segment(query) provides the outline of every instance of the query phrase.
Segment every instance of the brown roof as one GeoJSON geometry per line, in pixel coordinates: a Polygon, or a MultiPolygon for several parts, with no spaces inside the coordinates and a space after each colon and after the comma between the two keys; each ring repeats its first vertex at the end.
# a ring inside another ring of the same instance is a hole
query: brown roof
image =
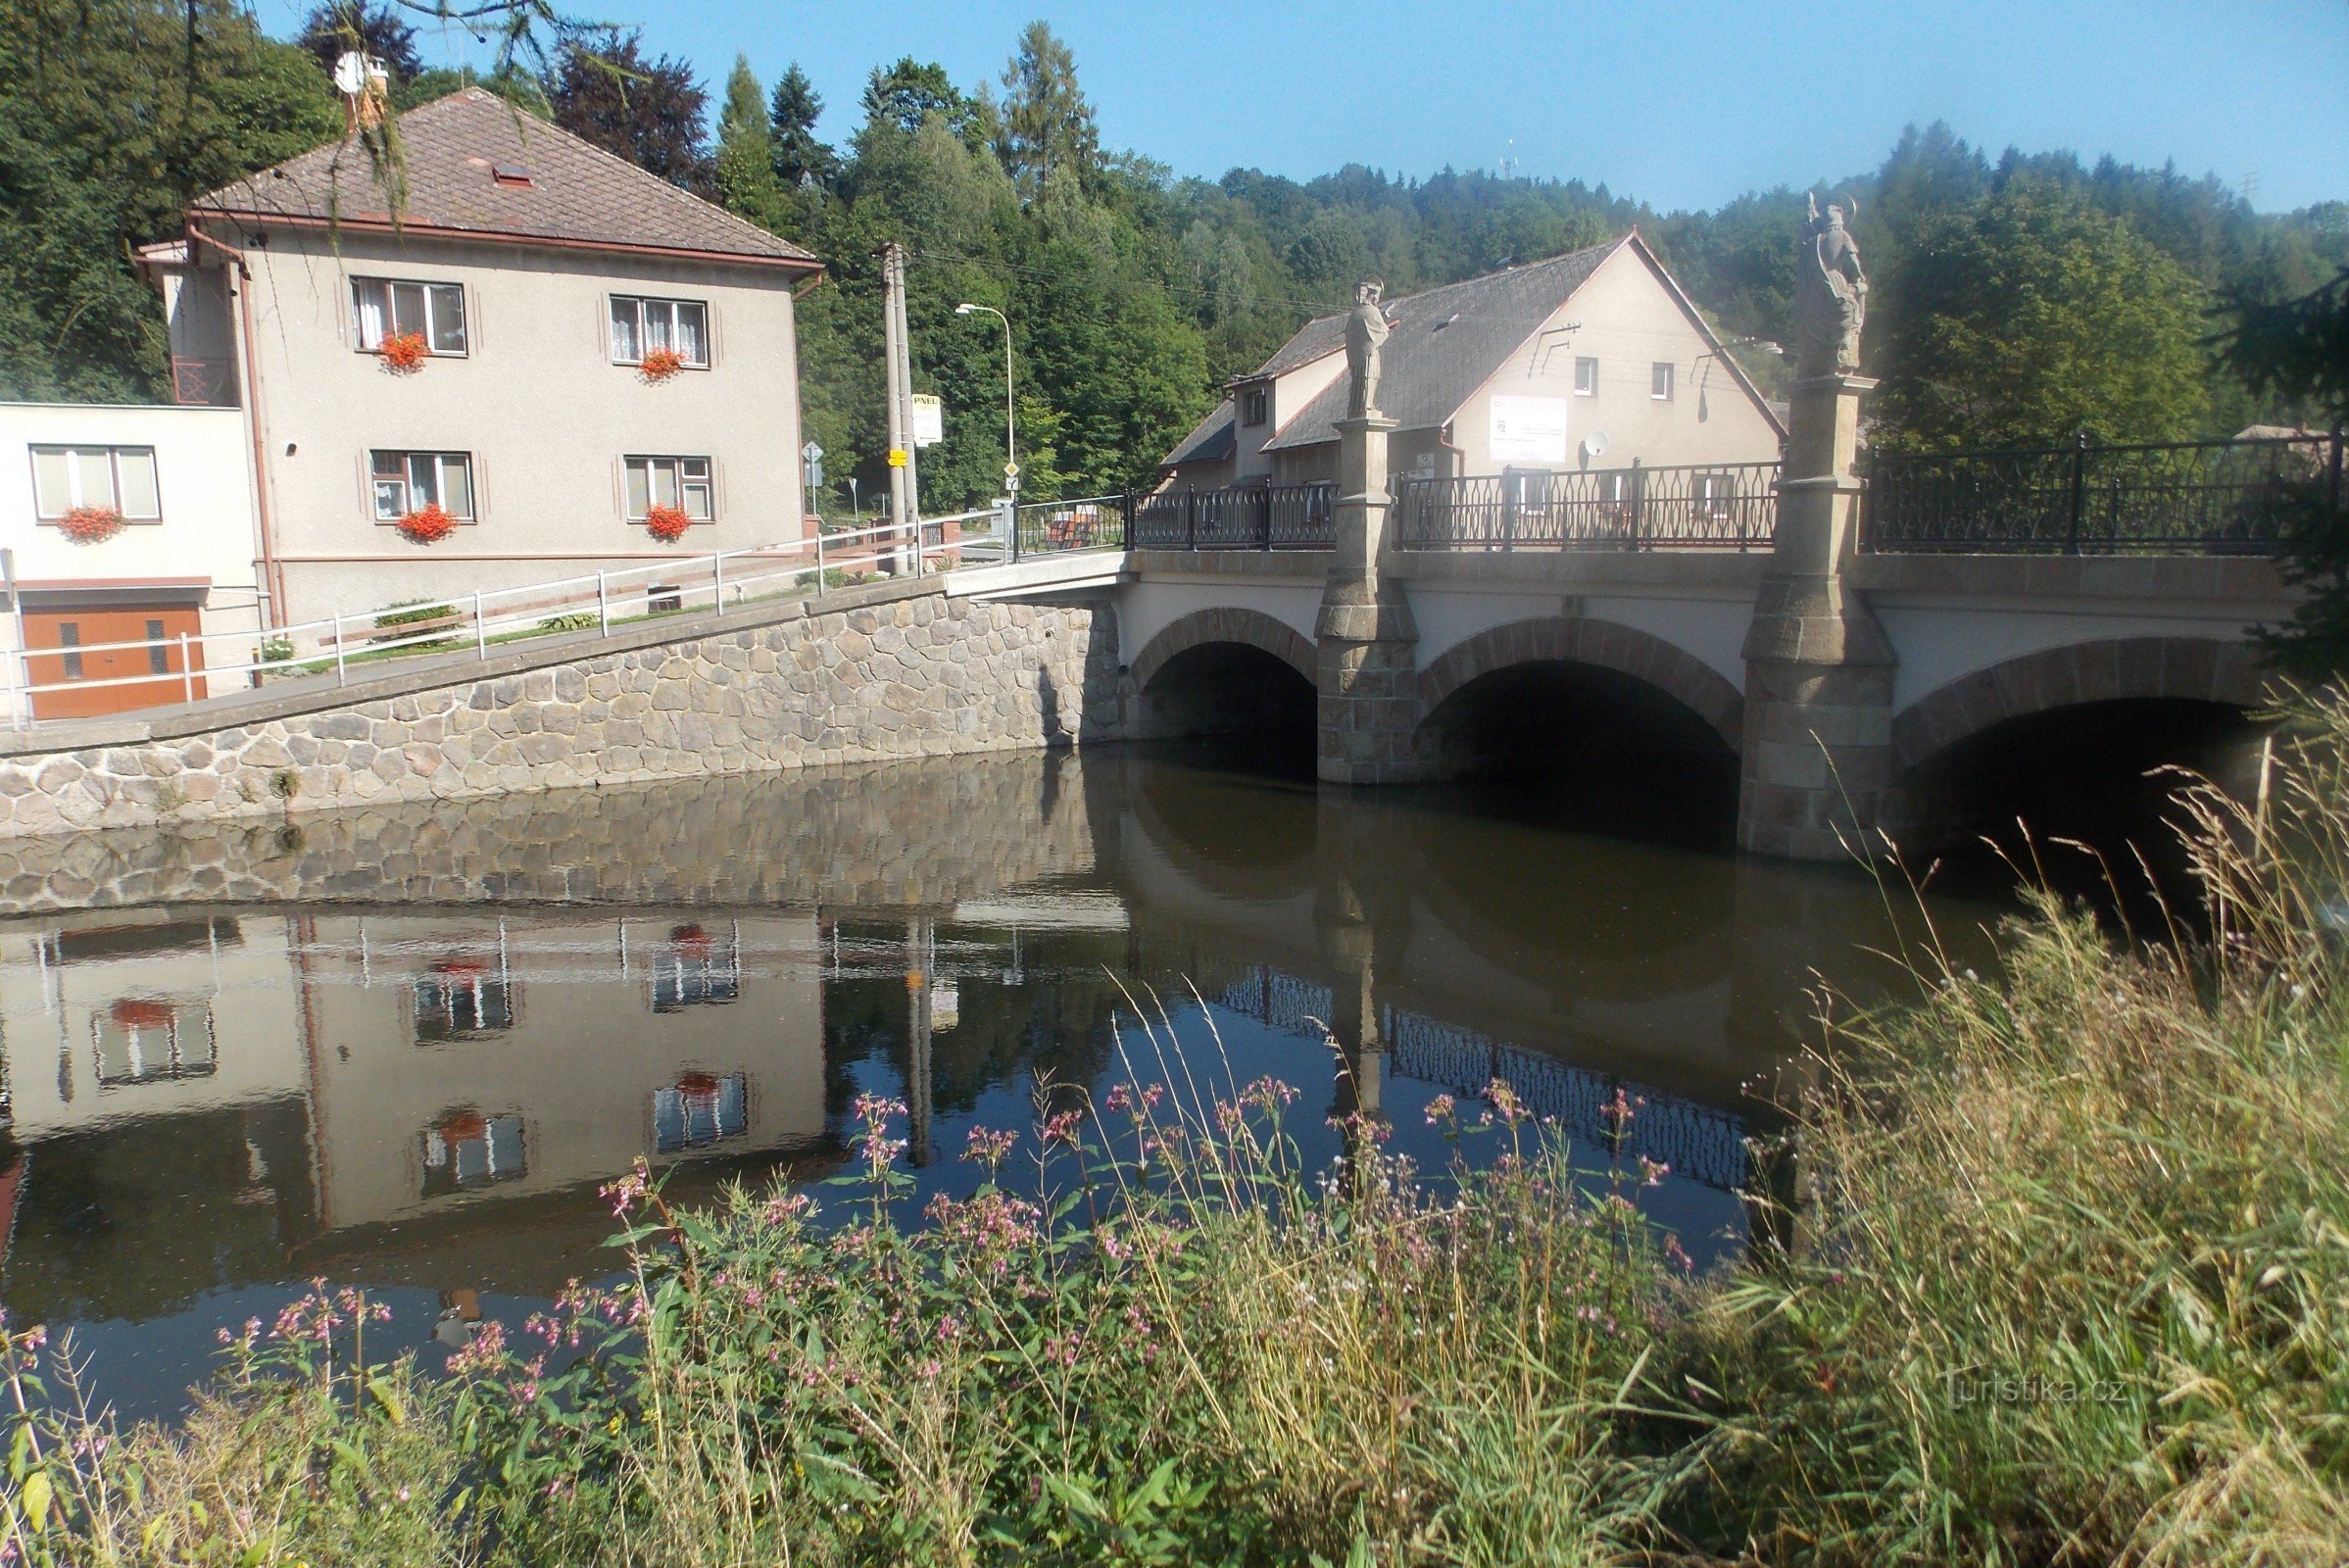
{"type": "Polygon", "coordinates": [[[397,117],[406,184],[406,199],[396,219],[371,160],[355,138],[318,148],[199,198],[193,212],[305,226],[329,223],[370,228],[394,225],[419,233],[614,250],[643,250],[813,270],[821,265],[811,254],[477,87],[467,87],[397,117]],[[527,183],[496,177],[500,172],[526,173],[527,183]]]}

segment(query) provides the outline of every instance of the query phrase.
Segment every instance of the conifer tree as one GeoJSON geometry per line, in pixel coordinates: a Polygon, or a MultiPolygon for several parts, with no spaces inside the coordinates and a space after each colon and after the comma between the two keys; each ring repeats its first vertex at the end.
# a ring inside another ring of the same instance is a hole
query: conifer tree
{"type": "Polygon", "coordinates": [[[822,100],[797,62],[792,64],[774,88],[769,107],[769,131],[773,172],[786,190],[793,190],[807,184],[827,185],[838,173],[838,159],[833,149],[817,137],[815,128],[823,109],[822,100]]]}
{"type": "Polygon", "coordinates": [[[789,199],[776,175],[774,150],[765,104],[758,81],[745,55],[739,52],[727,84],[719,119],[714,176],[718,198],[730,211],[771,229],[783,226],[789,199]]]}

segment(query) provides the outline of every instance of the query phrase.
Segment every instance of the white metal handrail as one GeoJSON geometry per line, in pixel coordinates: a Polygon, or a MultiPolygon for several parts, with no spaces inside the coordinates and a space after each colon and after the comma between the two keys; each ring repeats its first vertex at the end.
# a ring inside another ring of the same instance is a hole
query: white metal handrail
{"type": "MultiPolygon", "coordinates": [[[[81,692],[178,680],[186,702],[198,698],[198,687],[220,675],[324,673],[328,666],[346,684],[352,663],[370,662],[403,652],[446,652],[468,637],[482,659],[492,644],[596,628],[609,637],[616,621],[707,609],[722,617],[728,607],[805,587],[823,593],[827,571],[904,569],[922,576],[935,559],[1008,548],[990,536],[914,544],[905,525],[885,522],[775,544],[606,569],[504,589],[475,589],[470,595],[305,621],[258,631],[218,632],[17,651],[17,677],[1,687],[12,698],[19,726],[30,721],[31,698],[47,692],[81,692]],[[168,650],[179,648],[179,667],[102,679],[31,680],[34,662],[118,652],[168,650]],[[384,614],[438,609],[414,631],[378,624],[384,614]],[[216,645],[253,653],[250,660],[218,662],[209,652],[216,645]],[[645,597],[642,611],[622,610],[622,599],[641,591],[645,597]],[[192,655],[204,654],[204,667],[195,667],[192,655]]],[[[916,529],[1000,517],[993,510],[918,519],[916,529]]]]}

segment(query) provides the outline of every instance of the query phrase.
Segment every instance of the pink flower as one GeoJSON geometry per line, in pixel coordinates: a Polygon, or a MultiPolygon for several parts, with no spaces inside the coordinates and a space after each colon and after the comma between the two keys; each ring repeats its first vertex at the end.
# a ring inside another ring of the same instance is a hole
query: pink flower
{"type": "Polygon", "coordinates": [[[1456,1103],[1452,1095],[1444,1092],[1429,1102],[1425,1117],[1427,1124],[1433,1126],[1453,1121],[1456,1115],[1456,1103]]]}
{"type": "Polygon", "coordinates": [[[1668,1162],[1658,1161],[1641,1154],[1638,1159],[1643,1178],[1642,1186],[1654,1188],[1660,1186],[1665,1176],[1669,1174],[1671,1168],[1668,1162]]]}

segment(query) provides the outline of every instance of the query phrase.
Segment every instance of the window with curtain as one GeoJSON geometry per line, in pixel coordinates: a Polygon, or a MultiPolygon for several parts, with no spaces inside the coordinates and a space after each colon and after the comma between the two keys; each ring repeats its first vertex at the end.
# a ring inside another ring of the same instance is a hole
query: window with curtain
{"type": "Polygon", "coordinates": [[[708,368],[710,364],[709,309],[705,302],[615,295],[611,297],[612,357],[616,364],[638,364],[654,349],[675,350],[689,368],[708,368]]]}
{"type": "Polygon", "coordinates": [[[58,519],[79,507],[104,507],[118,512],[125,521],[159,521],[161,515],[155,453],[152,447],[81,446],[34,446],[31,451],[37,515],[44,520],[58,519]]]}
{"type": "Polygon", "coordinates": [[[456,520],[470,521],[475,514],[470,454],[374,450],[370,454],[370,479],[374,519],[393,523],[427,505],[436,504],[456,520]]]}
{"type": "Polygon", "coordinates": [[[387,334],[414,334],[423,338],[430,352],[437,355],[464,356],[468,350],[464,294],[462,285],[363,277],[352,280],[357,322],[354,346],[361,352],[374,353],[387,334]]]}
{"type": "Polygon", "coordinates": [[[663,457],[636,456],[625,459],[628,515],[629,521],[644,521],[654,505],[680,509],[696,522],[714,519],[711,460],[706,457],[663,457]]]}

